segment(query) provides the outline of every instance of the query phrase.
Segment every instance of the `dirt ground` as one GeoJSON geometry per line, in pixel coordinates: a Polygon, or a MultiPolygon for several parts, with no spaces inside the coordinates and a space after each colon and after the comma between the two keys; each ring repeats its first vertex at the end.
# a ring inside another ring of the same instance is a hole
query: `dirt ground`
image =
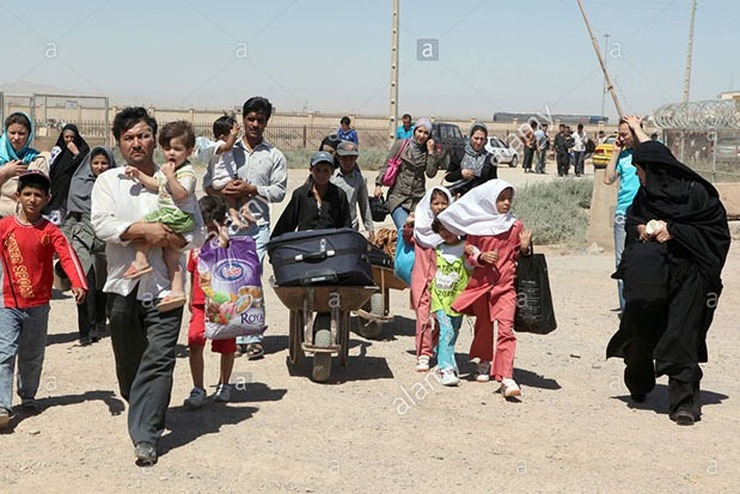
{"type": "MultiPolygon", "coordinates": [[[[5,452],[0,460],[0,492],[116,492],[145,490],[152,492],[337,492],[464,491],[547,492],[581,491],[594,492],[736,492],[740,476],[740,412],[737,370],[740,366],[737,325],[740,314],[740,251],[733,245],[724,273],[725,289],[709,338],[710,357],[702,384],[703,420],[693,427],[679,428],[667,418],[667,381],[663,378],[643,406],[631,407],[622,380],[622,361],[604,359],[606,342],[617,327],[615,283],[608,277],[613,268],[612,254],[546,250],[559,328],[549,336],[519,335],[515,377],[525,393],[520,403],[504,402],[494,385],[472,382],[466,353],[471,341],[471,320],[464,323],[456,351],[464,378],[459,388],[444,388],[430,375],[414,373],[414,316],[408,305],[408,291],[392,291],[392,309],[396,316],[384,341],[369,341],[352,333],[348,368],[335,367],[332,381],[321,385],[310,381],[310,361],[296,370],[286,364],[288,312],[270,289],[266,290],[269,329],[265,341],[267,356],[258,362],[237,358],[233,381],[238,389],[227,406],[209,401],[201,411],[186,411],[181,404],[192,386],[187,361],[186,314],[178,347],[172,399],[157,466],[136,468],[126,425],[126,405],[118,394],[109,338],[87,348],[77,345],[76,312],[68,293],[52,301],[48,346],[40,392],[41,410],[34,416],[18,415],[0,441],[5,452]]],[[[519,168],[502,170],[501,177],[516,183],[553,178],[522,174],[519,168]]],[[[207,352],[206,381],[213,386],[217,379],[217,357],[207,352]]],[[[290,177],[290,190],[300,183],[306,172],[293,170],[290,177]]],[[[268,264],[265,279],[272,273],[268,264]]]]}

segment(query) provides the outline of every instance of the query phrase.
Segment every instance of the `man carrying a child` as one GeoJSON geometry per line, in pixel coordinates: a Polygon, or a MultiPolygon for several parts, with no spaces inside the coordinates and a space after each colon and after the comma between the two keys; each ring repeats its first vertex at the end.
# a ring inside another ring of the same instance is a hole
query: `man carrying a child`
{"type": "MultiPolygon", "coordinates": [[[[161,312],[156,303],[170,292],[168,271],[162,256],[162,248],[169,246],[185,250],[201,245],[204,239],[202,218],[199,211],[194,216],[196,227],[194,231],[180,236],[161,223],[141,221],[142,217],[158,208],[158,194],[125,175],[123,168],[112,168],[98,176],[92,192],[91,221],[96,235],[105,242],[108,265],[108,277],[104,289],[109,298],[111,336],[120,391],[129,404],[128,423],[129,434],[134,444],[137,466],[150,466],[158,461],[156,445],[164,430],[166,413],[170,400],[175,362],[175,348],[180,331],[183,307],[161,312]],[[137,279],[129,279],[124,276],[135,256],[135,242],[144,242],[152,246],[148,256],[153,271],[137,279]]],[[[157,122],[143,107],[122,109],[115,117],[112,130],[125,163],[150,177],[159,169],[153,160],[156,143],[157,122]]]]}
{"type": "MultiPolygon", "coordinates": [[[[207,174],[204,178],[204,189],[209,195],[220,194],[228,198],[237,198],[241,203],[241,210],[247,213],[242,216],[254,218],[255,223],[238,233],[251,236],[255,241],[258,256],[262,264],[270,237],[270,203],[283,201],[287,187],[287,165],[283,153],[265,140],[263,135],[272,112],[272,105],[268,99],[261,97],[252,97],[243,104],[243,122],[244,136],[234,144],[232,151],[237,170],[236,177],[217,192],[212,186],[212,177],[207,174]]],[[[237,338],[239,351],[251,360],[261,358],[264,354],[261,335],[237,338]]]]}

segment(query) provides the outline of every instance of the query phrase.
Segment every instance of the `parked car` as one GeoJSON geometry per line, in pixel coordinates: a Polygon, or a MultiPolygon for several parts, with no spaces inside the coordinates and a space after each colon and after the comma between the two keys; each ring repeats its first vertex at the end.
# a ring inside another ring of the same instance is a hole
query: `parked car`
{"type": "Polygon", "coordinates": [[[442,152],[446,153],[445,158],[440,162],[439,169],[446,169],[449,162],[452,157],[458,161],[461,161],[464,155],[465,143],[465,139],[459,125],[441,122],[434,122],[432,128],[431,138],[435,141],[436,152],[442,152]]]}
{"type": "Polygon", "coordinates": [[[740,137],[729,137],[727,138],[719,138],[716,143],[715,149],[717,162],[730,163],[735,163],[740,164],[740,137]]]}
{"type": "Polygon", "coordinates": [[[519,159],[517,150],[509,146],[503,141],[495,136],[490,137],[488,137],[488,141],[485,147],[486,151],[492,154],[496,159],[499,164],[507,164],[511,167],[517,167],[519,159]]]}
{"type": "Polygon", "coordinates": [[[595,169],[605,168],[612,157],[613,149],[613,144],[619,135],[615,133],[608,136],[603,143],[596,145],[595,149],[592,156],[592,163],[595,169]]]}

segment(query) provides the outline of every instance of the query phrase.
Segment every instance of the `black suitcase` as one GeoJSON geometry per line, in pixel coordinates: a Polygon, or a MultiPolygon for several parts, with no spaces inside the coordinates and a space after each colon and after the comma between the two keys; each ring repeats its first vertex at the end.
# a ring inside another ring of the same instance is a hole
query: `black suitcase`
{"type": "Polygon", "coordinates": [[[358,232],[350,227],[340,229],[330,229],[310,230],[286,233],[271,240],[268,245],[268,252],[274,272],[275,280],[278,286],[300,286],[324,284],[358,286],[370,286],[375,285],[368,257],[368,241],[358,232]]]}

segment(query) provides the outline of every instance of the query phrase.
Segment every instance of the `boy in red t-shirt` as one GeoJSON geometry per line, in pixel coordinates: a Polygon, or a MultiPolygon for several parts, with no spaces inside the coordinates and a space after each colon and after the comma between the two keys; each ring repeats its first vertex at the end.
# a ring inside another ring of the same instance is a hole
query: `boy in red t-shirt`
{"type": "MultiPolygon", "coordinates": [[[[188,334],[189,360],[194,387],[191,391],[190,396],[184,400],[184,406],[192,410],[200,408],[206,400],[206,392],[204,388],[204,362],[203,353],[205,345],[205,296],[200,284],[197,269],[199,250],[191,250],[188,259],[187,269],[191,274],[191,290],[189,307],[191,313],[188,334]]],[[[234,363],[234,358],[237,347],[235,338],[212,341],[212,351],[221,354],[219,383],[213,399],[217,402],[226,402],[230,401],[231,388],[229,384],[234,363]]],[[[225,200],[216,196],[204,196],[198,201],[204,221],[209,233],[208,243],[213,235],[224,235],[227,207],[225,200]]]]}
{"type": "Polygon", "coordinates": [[[0,430],[8,425],[12,408],[12,392],[15,361],[18,357],[18,394],[22,401],[22,409],[29,411],[36,408],[35,397],[39,384],[45,350],[53,275],[53,257],[56,253],[72,285],[72,291],[78,304],[84,301],[87,287],[85,274],[77,257],[60,229],[41,216],[41,212],[50,199],[50,180],[42,171],[32,170],[20,174],[16,196],[19,206],[17,214],[0,219],[0,284],[2,291],[0,302],[0,430]]]}

